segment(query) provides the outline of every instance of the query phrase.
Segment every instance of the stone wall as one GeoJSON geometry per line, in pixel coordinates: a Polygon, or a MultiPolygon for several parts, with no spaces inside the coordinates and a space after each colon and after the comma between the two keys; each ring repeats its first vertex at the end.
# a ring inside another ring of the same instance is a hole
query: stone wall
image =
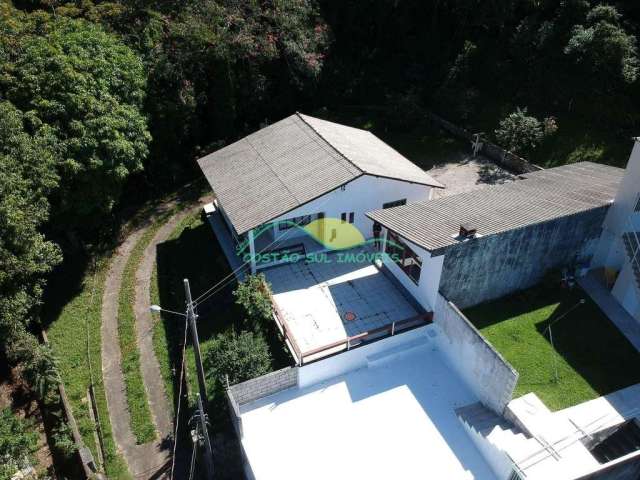
{"type": "Polygon", "coordinates": [[[512,366],[505,360],[460,311],[456,306],[441,295],[438,295],[434,315],[434,323],[438,328],[437,340],[441,351],[449,364],[458,375],[463,378],[472,391],[486,407],[501,415],[512,397],[518,378],[518,374],[512,366]]]}
{"type": "Polygon", "coordinates": [[[462,309],[532,286],[541,281],[545,274],[552,269],[588,262],[601,232],[601,228],[608,206],[503,233],[475,239],[446,248],[440,286],[440,292],[462,309]]]}
{"type": "Polygon", "coordinates": [[[242,405],[273,394],[285,389],[296,386],[298,381],[298,367],[287,367],[280,370],[237,384],[230,386],[229,390],[231,395],[238,406],[242,405]]]}

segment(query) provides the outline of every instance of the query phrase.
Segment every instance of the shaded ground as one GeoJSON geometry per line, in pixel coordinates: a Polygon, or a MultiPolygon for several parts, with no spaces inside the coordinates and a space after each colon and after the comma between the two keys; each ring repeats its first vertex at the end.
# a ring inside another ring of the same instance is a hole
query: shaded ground
{"type": "MultiPolygon", "coordinates": [[[[196,212],[183,219],[165,241],[158,244],[156,272],[152,277],[157,281],[151,285],[151,299],[165,308],[176,311],[184,311],[185,301],[183,279],[188,277],[194,301],[211,287],[222,281],[221,286],[215,289],[216,293],[198,305],[198,329],[203,357],[213,343],[216,335],[232,329],[239,331],[242,312],[235,304],[232,293],[236,286],[235,276],[231,275],[230,268],[209,224],[202,220],[200,213],[196,212]]],[[[236,435],[231,423],[223,393],[215,389],[210,379],[208,379],[209,406],[208,411],[212,427],[212,441],[215,452],[219,478],[240,478],[242,474],[241,459],[236,435]]],[[[176,375],[179,371],[179,362],[184,330],[184,322],[179,316],[163,314],[154,327],[154,343],[168,391],[173,392],[174,405],[177,402],[176,375]]],[[[274,331],[266,336],[274,361],[274,370],[291,364],[291,359],[282,342],[274,331]]],[[[194,353],[189,340],[187,351],[187,377],[189,390],[194,393],[197,389],[194,353]]]]}
{"type": "Polygon", "coordinates": [[[536,393],[551,410],[559,410],[640,382],[640,355],[627,340],[581,289],[568,290],[539,286],[506,298],[469,309],[464,312],[481,332],[520,374],[514,397],[531,392],[536,393]],[[552,323],[553,345],[547,327],[552,323]],[[578,305],[580,299],[585,299],[585,304],[578,305]]]}

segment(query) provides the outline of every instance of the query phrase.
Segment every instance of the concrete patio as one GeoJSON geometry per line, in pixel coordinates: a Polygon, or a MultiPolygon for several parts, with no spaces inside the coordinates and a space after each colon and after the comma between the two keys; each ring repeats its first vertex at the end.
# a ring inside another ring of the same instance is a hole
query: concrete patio
{"type": "Polygon", "coordinates": [[[324,260],[316,263],[302,261],[278,266],[263,270],[272,290],[275,302],[286,319],[290,332],[300,349],[304,353],[393,323],[415,317],[422,313],[406,291],[369,260],[374,251],[367,249],[354,249],[346,251],[324,254],[318,258],[324,260]],[[365,261],[355,261],[358,254],[370,255],[365,261]]]}

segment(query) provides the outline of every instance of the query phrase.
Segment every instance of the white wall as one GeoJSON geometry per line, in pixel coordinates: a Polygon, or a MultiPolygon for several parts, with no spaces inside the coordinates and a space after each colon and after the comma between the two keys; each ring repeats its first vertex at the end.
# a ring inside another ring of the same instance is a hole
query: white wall
{"type": "Polygon", "coordinates": [[[622,233],[630,229],[628,222],[630,218],[635,227],[640,231],[640,214],[633,211],[640,192],[640,141],[636,140],[626,167],[625,173],[615,197],[614,203],[608,211],[603,226],[603,233],[593,258],[591,266],[596,267],[606,266],[620,270],[625,261],[624,247],[620,239],[622,233]]]}
{"type": "MultiPolygon", "coordinates": [[[[338,188],[273,220],[275,222],[290,219],[295,217],[323,212],[327,218],[339,218],[342,212],[354,212],[354,224],[366,238],[371,238],[373,234],[372,229],[373,223],[364,213],[383,208],[383,204],[389,202],[406,198],[408,203],[430,199],[432,187],[367,175],[363,175],[345,185],[344,189],[338,188]]],[[[297,232],[287,233],[287,238],[291,238],[298,234],[297,232]]]]}
{"type": "Polygon", "coordinates": [[[435,305],[434,314],[434,324],[437,328],[438,334],[435,338],[439,349],[443,354],[448,364],[464,381],[485,406],[499,415],[503,413],[504,409],[511,399],[518,379],[518,374],[457,308],[457,307],[438,293],[438,299],[435,305]]]}
{"type": "Polygon", "coordinates": [[[640,302],[640,297],[630,262],[626,262],[621,271],[611,292],[612,294],[628,313],[635,318],[639,318],[640,302]]]}
{"type": "MultiPolygon", "coordinates": [[[[433,311],[435,307],[437,298],[444,259],[444,255],[434,257],[427,251],[402,237],[403,242],[413,249],[413,251],[422,259],[422,268],[418,284],[413,282],[388,255],[384,254],[382,258],[384,264],[409,293],[415,298],[426,311],[433,311]]],[[[385,228],[383,234],[386,238],[387,233],[385,228]]]]}
{"type": "Polygon", "coordinates": [[[418,339],[428,339],[427,330],[434,327],[431,325],[427,325],[389,337],[339,353],[335,355],[298,368],[298,384],[299,388],[304,388],[327,380],[351,371],[368,366],[368,357],[418,339]]]}

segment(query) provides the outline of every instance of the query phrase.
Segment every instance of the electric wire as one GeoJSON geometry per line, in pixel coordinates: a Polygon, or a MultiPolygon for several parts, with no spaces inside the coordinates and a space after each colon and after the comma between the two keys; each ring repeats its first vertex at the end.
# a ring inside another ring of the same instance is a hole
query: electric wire
{"type": "Polygon", "coordinates": [[[173,480],[174,478],[176,452],[178,443],[178,435],[180,420],[180,414],[182,398],[182,388],[184,379],[185,361],[185,354],[187,341],[188,323],[187,319],[185,317],[185,325],[183,343],[182,347],[181,362],[179,386],[178,401],[176,412],[176,417],[174,433],[174,442],[172,456],[171,474],[170,477],[173,480]]]}
{"type": "MultiPolygon", "coordinates": [[[[194,306],[204,302],[220,291],[235,280],[234,279],[236,273],[250,264],[250,260],[244,262],[237,268],[227,275],[222,279],[199,296],[193,301],[194,306]]],[[[259,251],[258,254],[261,254],[275,244],[281,242],[286,239],[289,234],[294,230],[290,228],[286,233],[277,239],[275,239],[270,243],[259,251]]],[[[315,208],[319,209],[322,207],[331,199],[328,197],[315,208]]],[[[302,223],[302,219],[299,223],[293,222],[296,227],[300,227],[302,223]]]]}

